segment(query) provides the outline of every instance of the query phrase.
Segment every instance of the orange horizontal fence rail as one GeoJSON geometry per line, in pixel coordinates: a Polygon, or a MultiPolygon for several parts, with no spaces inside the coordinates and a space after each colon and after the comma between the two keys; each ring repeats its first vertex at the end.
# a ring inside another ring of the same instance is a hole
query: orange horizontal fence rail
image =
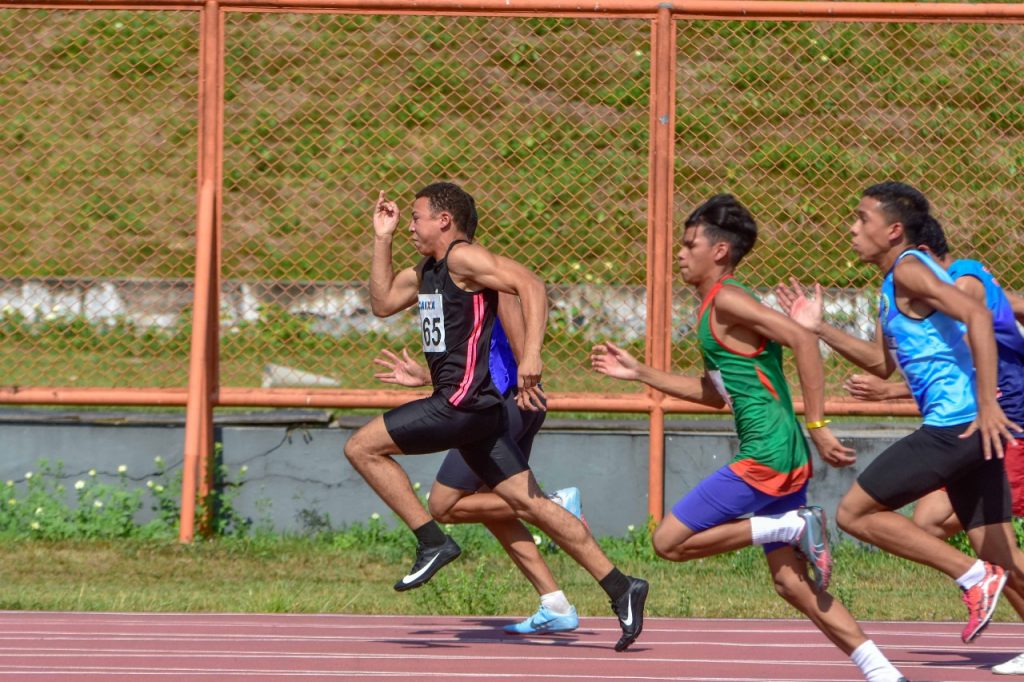
{"type": "MultiPolygon", "coordinates": [[[[596,376],[588,368],[591,345],[612,338],[661,369],[700,367],[692,336],[694,299],[673,277],[676,219],[713,192],[731,191],[752,208],[760,224],[759,243],[739,272],[773,306],[772,285],[791,278],[825,285],[829,320],[868,339],[874,332],[875,274],[853,259],[845,236],[852,199],[869,183],[895,176],[925,187],[946,227],[955,253],[983,260],[1010,290],[1024,290],[1024,185],[1024,28],[1024,3],[757,2],[612,0],[588,3],[553,0],[127,0],[120,2],[0,1],[6,79],[0,86],[8,121],[0,129],[0,342],[5,378],[0,403],[171,406],[187,410],[184,500],[205,495],[216,407],[388,408],[416,396],[375,382],[372,359],[383,348],[416,347],[412,318],[374,319],[367,304],[369,206],[382,188],[401,202],[426,182],[447,177],[468,186],[481,208],[481,241],[526,263],[548,282],[551,307],[544,373],[552,411],[647,414],[651,435],[649,510],[661,518],[665,414],[719,412],[596,376]]],[[[830,414],[914,416],[910,401],[871,403],[849,399],[841,385],[852,370],[839,357],[825,356],[830,414]]],[[[192,508],[183,515],[182,540],[192,539],[192,508]]],[[[415,257],[405,243],[397,247],[396,263],[415,257]]]]}

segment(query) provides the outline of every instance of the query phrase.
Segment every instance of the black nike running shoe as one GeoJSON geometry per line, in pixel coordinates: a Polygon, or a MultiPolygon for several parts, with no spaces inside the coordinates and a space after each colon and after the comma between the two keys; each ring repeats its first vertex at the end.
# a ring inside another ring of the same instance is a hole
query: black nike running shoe
{"type": "Polygon", "coordinates": [[[623,633],[615,646],[615,651],[625,651],[640,635],[643,627],[644,607],[649,589],[649,583],[643,579],[629,577],[629,589],[617,599],[611,602],[611,606],[618,618],[623,633]]]}
{"type": "Polygon", "coordinates": [[[419,587],[429,581],[437,571],[458,557],[461,553],[460,547],[450,536],[446,536],[445,543],[439,546],[431,547],[418,546],[416,560],[409,573],[393,585],[396,591],[404,591],[419,587]]]}

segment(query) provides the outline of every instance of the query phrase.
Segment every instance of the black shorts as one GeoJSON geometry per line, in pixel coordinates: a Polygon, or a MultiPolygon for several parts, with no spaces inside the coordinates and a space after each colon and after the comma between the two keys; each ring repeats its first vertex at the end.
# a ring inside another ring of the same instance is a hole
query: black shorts
{"type": "MultiPolygon", "coordinates": [[[[528,462],[530,456],[534,439],[545,419],[546,412],[521,411],[516,404],[515,391],[511,391],[503,402],[508,428],[508,434],[518,447],[528,462]]],[[[472,492],[479,490],[484,484],[480,477],[476,475],[466,462],[459,449],[453,449],[448,452],[435,478],[439,483],[455,489],[472,492]]]]}
{"type": "Polygon", "coordinates": [[[452,406],[444,397],[436,394],[427,398],[416,400],[384,413],[383,417],[386,430],[403,454],[425,454],[456,448],[461,451],[470,469],[487,485],[492,487],[528,468],[526,459],[514,441],[509,437],[504,404],[499,404],[480,411],[461,410],[452,406]]]}
{"type": "Polygon", "coordinates": [[[1009,521],[1011,517],[1012,499],[1001,459],[984,460],[981,436],[977,432],[967,439],[958,438],[969,425],[965,424],[949,427],[924,426],[890,446],[863,471],[857,479],[860,486],[879,503],[894,510],[945,486],[955,514],[965,529],[1009,521]]]}

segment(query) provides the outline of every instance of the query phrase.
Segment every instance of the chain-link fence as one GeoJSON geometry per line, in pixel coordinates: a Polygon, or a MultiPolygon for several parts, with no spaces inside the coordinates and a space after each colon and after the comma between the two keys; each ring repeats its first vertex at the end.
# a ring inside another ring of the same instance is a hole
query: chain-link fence
{"type": "Polygon", "coordinates": [[[406,228],[414,192],[434,180],[454,179],[475,196],[480,214],[479,241],[526,264],[550,284],[552,309],[546,355],[548,390],[571,391],[611,388],[582,370],[595,332],[643,342],[648,130],[649,22],[457,17],[229,14],[227,18],[224,191],[224,279],[229,284],[223,306],[222,382],[226,385],[328,385],[361,388],[373,386],[371,357],[381,348],[417,347],[417,327],[408,313],[380,321],[370,314],[366,286],[372,249],[372,209],[380,189],[397,201],[404,213],[395,256],[396,267],[411,267],[417,260],[406,228]]]}
{"type": "MultiPolygon", "coordinates": [[[[642,353],[647,326],[646,293],[650,151],[650,19],[624,19],[261,13],[236,11],[224,13],[223,164],[220,287],[220,384],[225,387],[374,388],[371,359],[379,349],[416,345],[410,316],[373,319],[367,304],[370,208],[381,188],[408,210],[414,190],[436,179],[455,179],[478,198],[481,242],[530,266],[548,282],[552,308],[546,353],[547,385],[554,392],[633,390],[584,371],[592,342],[612,337],[642,353]]],[[[958,254],[982,259],[1010,289],[1024,289],[1022,174],[1024,170],[1024,33],[1018,25],[679,20],[677,40],[674,182],[677,218],[713,192],[732,191],[753,209],[762,229],[759,244],[741,269],[742,278],[763,290],[792,276],[831,287],[830,315],[860,334],[872,334],[875,272],[856,261],[844,232],[860,189],[882,178],[902,178],[927,190],[958,254]]],[[[22,386],[181,387],[186,383],[193,291],[199,37],[197,12],[20,10],[0,10],[4,157],[0,164],[0,332],[5,384],[22,386]]],[[[690,292],[676,290],[672,336],[678,366],[695,364],[690,292]]],[[[396,253],[397,264],[412,264],[415,254],[406,241],[396,253]]]]}
{"type": "MultiPolygon", "coordinates": [[[[828,307],[832,320],[869,339],[874,334],[878,274],[874,267],[860,264],[850,246],[849,227],[861,190],[884,179],[901,179],[925,190],[948,234],[952,255],[983,260],[1008,289],[1024,290],[1024,267],[1020,255],[1024,242],[1024,84],[1024,28],[1018,25],[881,24],[786,22],[694,22],[681,25],[678,84],[676,183],[680,214],[700,198],[716,191],[732,191],[752,209],[760,224],[759,244],[741,268],[742,278],[769,293],[771,286],[792,276],[804,282],[818,281],[831,289],[828,307]]],[[[833,394],[849,365],[837,363],[832,374],[833,394]]],[[[680,309],[681,328],[690,318],[680,309]]]]}
{"type": "Polygon", "coordinates": [[[196,13],[32,10],[0,10],[0,104],[4,112],[0,133],[0,369],[4,385],[109,387],[182,386],[187,382],[189,327],[194,270],[197,119],[197,17],[196,13]]]}

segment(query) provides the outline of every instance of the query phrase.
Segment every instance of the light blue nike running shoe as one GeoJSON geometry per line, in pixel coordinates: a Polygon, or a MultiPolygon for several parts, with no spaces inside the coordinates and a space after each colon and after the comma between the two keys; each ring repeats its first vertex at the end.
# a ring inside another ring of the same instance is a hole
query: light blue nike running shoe
{"type": "Polygon", "coordinates": [[[571,487],[560,489],[549,495],[549,499],[555,502],[564,508],[577,518],[583,521],[582,512],[582,507],[580,491],[578,487],[571,487]]]}
{"type": "Polygon", "coordinates": [[[570,607],[570,611],[566,614],[558,614],[542,606],[535,614],[519,623],[503,626],[504,631],[515,634],[535,634],[565,632],[573,631],[578,628],[579,620],[575,607],[570,607]]]}

